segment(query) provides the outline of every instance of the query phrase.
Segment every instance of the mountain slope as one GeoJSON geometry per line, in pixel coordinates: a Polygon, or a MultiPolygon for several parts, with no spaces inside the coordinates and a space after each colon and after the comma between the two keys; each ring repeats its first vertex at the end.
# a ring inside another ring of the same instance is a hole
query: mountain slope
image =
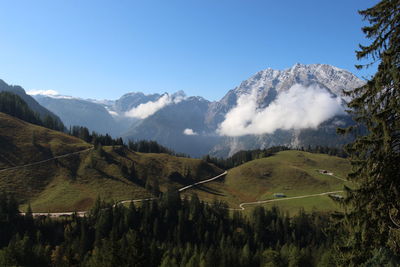
{"type": "Polygon", "coordinates": [[[365,83],[348,71],[326,64],[312,64],[308,65],[300,64],[296,64],[290,68],[283,70],[274,70],[270,68],[260,71],[248,79],[242,82],[239,86],[234,89],[229,91],[220,101],[212,105],[207,115],[208,121],[216,127],[229,109],[236,105],[237,100],[241,95],[249,93],[253,90],[259,91],[257,102],[262,106],[266,106],[274,100],[279,92],[286,91],[294,85],[299,84],[306,86],[317,85],[324,88],[336,97],[344,97],[341,90],[348,90],[359,87],[365,83]]]}
{"type": "MultiPolygon", "coordinates": [[[[346,99],[341,90],[348,90],[361,86],[363,82],[348,71],[324,64],[315,64],[307,65],[297,64],[287,70],[277,70],[267,69],[259,72],[226,94],[221,100],[216,102],[202,101],[197,101],[193,98],[186,98],[180,103],[164,107],[155,114],[133,124],[124,135],[127,138],[153,139],[179,152],[184,152],[194,156],[199,156],[209,153],[215,156],[225,157],[231,155],[240,150],[263,148],[279,145],[294,147],[313,145],[334,146],[338,147],[350,141],[349,137],[345,138],[337,136],[336,127],[345,127],[353,123],[349,116],[344,113],[334,114],[314,128],[300,128],[278,129],[272,133],[256,134],[251,134],[243,136],[230,137],[218,136],[217,131],[229,112],[237,106],[238,98],[256,92],[257,109],[261,110],[274,103],[281,94],[288,91],[295,85],[306,87],[319,88],[333,99],[339,99],[344,110],[346,99]],[[181,133],[186,127],[199,134],[195,136],[186,136],[181,133]]],[[[265,122],[271,118],[265,117],[265,122]]],[[[288,118],[281,118],[282,121],[288,118]]],[[[243,114],[238,114],[239,118],[243,114]]]]}
{"type": "Polygon", "coordinates": [[[23,88],[19,86],[9,85],[2,80],[0,78],[0,92],[5,91],[13,93],[21,97],[26,103],[34,112],[38,113],[41,118],[41,119],[45,119],[47,115],[48,116],[52,117],[55,121],[61,122],[60,118],[58,117],[53,113],[49,110],[40,105],[34,98],[27,94],[23,88]]]}
{"type": "Polygon", "coordinates": [[[0,156],[3,160],[0,163],[0,167],[4,168],[22,165],[47,159],[53,157],[86,149],[91,147],[90,145],[78,139],[60,132],[55,131],[39,126],[31,124],[0,112],[0,156]]]}
{"type": "MultiPolygon", "coordinates": [[[[245,95],[255,92],[256,97],[257,108],[261,110],[269,107],[271,103],[276,104],[278,97],[288,91],[295,85],[304,87],[306,92],[316,87],[320,88],[319,92],[325,92],[329,94],[332,99],[341,99],[342,109],[345,109],[345,104],[348,99],[343,95],[343,90],[350,90],[361,86],[364,82],[348,71],[324,64],[313,64],[307,65],[297,64],[290,68],[285,70],[279,70],[267,69],[259,72],[242,83],[234,89],[229,91],[219,102],[212,103],[206,115],[206,121],[209,127],[217,129],[220,124],[224,121],[228,112],[237,105],[238,99],[245,95]]],[[[350,140],[336,135],[336,127],[345,127],[353,123],[351,119],[346,113],[338,115],[332,114],[332,117],[324,121],[316,128],[306,128],[290,129],[286,130],[277,128],[276,132],[235,137],[226,137],[222,139],[220,143],[212,149],[211,154],[218,156],[226,156],[231,155],[242,149],[248,149],[263,148],[278,145],[284,145],[294,147],[313,145],[340,146],[350,140]]],[[[283,107],[291,110],[296,109],[295,102],[290,106],[283,107]]],[[[283,117],[277,119],[284,120],[291,119],[283,117]]],[[[322,111],[315,110],[314,114],[322,111]]],[[[297,101],[301,103],[301,96],[297,101]]],[[[265,121],[270,120],[266,116],[265,121]]]]}
{"type": "Polygon", "coordinates": [[[116,136],[120,134],[121,128],[103,105],[80,99],[68,98],[59,98],[48,96],[37,95],[35,98],[40,104],[53,112],[61,118],[67,128],[71,126],[85,126],[91,131],[95,131],[101,134],[105,134],[107,133],[116,136]]]}
{"type": "Polygon", "coordinates": [[[34,211],[40,211],[45,212],[54,211],[85,210],[91,207],[98,196],[108,200],[119,200],[151,197],[157,182],[162,192],[169,186],[182,186],[194,181],[209,178],[223,172],[214,166],[200,160],[175,157],[169,155],[136,153],[124,147],[102,147],[91,149],[91,145],[71,136],[28,123],[2,113],[0,113],[0,191],[15,194],[21,203],[30,203],[34,211]],[[23,167],[14,167],[42,161],[48,161],[23,167]],[[64,157],[53,158],[64,154],[64,157]]]}
{"type": "Polygon", "coordinates": [[[146,95],[140,92],[131,92],[133,93],[129,93],[125,94],[118,99],[113,102],[112,105],[109,105],[111,109],[119,114],[122,114],[142,104],[149,102],[158,100],[161,96],[160,94],[154,94],[146,95]]]}
{"type": "MultiPolygon", "coordinates": [[[[199,196],[203,199],[210,201],[215,198],[227,201],[232,208],[238,208],[240,203],[271,199],[275,199],[274,193],[282,193],[287,197],[300,196],[340,190],[343,190],[343,186],[346,182],[336,177],[345,178],[350,171],[350,164],[346,159],[320,154],[315,154],[299,151],[282,151],[273,156],[251,161],[229,170],[227,176],[222,180],[212,183],[204,185],[202,190],[198,190],[199,196]],[[326,170],[333,173],[335,176],[321,174],[318,170],[326,170]]],[[[285,205],[285,209],[292,211],[297,210],[302,207],[308,209],[315,207],[320,210],[331,210],[337,208],[331,200],[327,196],[311,199],[307,202],[302,202],[298,200],[289,202],[285,201],[268,204],[271,205],[285,205]]]]}
{"type": "Polygon", "coordinates": [[[205,124],[205,114],[209,106],[209,102],[203,98],[197,97],[189,97],[178,103],[172,104],[167,106],[145,119],[139,121],[131,126],[124,135],[124,139],[145,139],[154,140],[161,144],[171,148],[175,151],[188,154],[195,157],[199,157],[209,152],[210,148],[214,146],[218,141],[219,137],[214,133],[207,131],[207,127],[205,124]],[[184,133],[185,129],[191,129],[194,133],[190,135],[184,133]]]}

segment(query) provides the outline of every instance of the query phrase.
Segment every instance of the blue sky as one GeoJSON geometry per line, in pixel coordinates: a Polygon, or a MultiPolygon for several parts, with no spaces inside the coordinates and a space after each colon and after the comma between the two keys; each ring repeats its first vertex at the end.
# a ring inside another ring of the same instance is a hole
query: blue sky
{"type": "Polygon", "coordinates": [[[0,78],[11,84],[19,84],[27,90],[56,90],[62,94],[97,99],[115,99],[128,92],[139,91],[146,93],[174,92],[182,89],[189,95],[199,95],[211,100],[218,100],[227,92],[258,71],[266,68],[285,69],[296,63],[325,63],[349,70],[359,76],[373,74],[373,69],[359,73],[354,67],[357,62],[354,52],[360,43],[367,43],[360,29],[365,24],[357,11],[371,6],[378,2],[370,0],[338,0],[334,1],[308,0],[297,1],[239,0],[176,0],[108,1],[92,0],[6,1],[0,0],[0,37],[0,78]]]}

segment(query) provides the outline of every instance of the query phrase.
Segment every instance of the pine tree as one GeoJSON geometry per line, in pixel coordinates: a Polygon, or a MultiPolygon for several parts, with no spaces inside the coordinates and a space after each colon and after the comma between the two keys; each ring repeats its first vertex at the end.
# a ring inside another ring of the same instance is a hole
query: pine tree
{"type": "Polygon", "coordinates": [[[371,257],[372,248],[384,247],[389,246],[394,254],[400,254],[400,137],[400,0],[384,0],[370,8],[359,12],[370,25],[362,29],[367,38],[372,40],[371,44],[367,46],[360,45],[360,49],[357,53],[357,59],[373,60],[366,65],[359,65],[358,68],[365,68],[375,63],[379,63],[376,74],[363,86],[347,93],[353,99],[349,104],[350,112],[358,125],[339,132],[351,132],[356,135],[356,140],[347,147],[353,167],[353,171],[348,178],[356,183],[353,189],[347,188],[347,197],[345,201],[347,205],[347,217],[352,235],[346,240],[348,253],[344,257],[344,261],[354,264],[359,264],[371,257]],[[361,131],[362,127],[366,127],[366,131],[361,131]]]}
{"type": "Polygon", "coordinates": [[[280,266],[282,265],[280,257],[279,252],[275,251],[271,249],[268,249],[264,251],[262,255],[263,265],[265,267],[275,267],[280,266]]]}

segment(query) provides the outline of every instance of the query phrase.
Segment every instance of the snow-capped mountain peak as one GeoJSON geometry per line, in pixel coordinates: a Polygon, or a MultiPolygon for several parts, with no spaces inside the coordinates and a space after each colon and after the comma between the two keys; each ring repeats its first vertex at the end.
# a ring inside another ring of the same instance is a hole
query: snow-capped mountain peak
{"type": "Polygon", "coordinates": [[[282,90],[287,90],[295,84],[309,85],[314,84],[327,88],[336,96],[343,96],[342,91],[356,88],[364,84],[364,82],[348,71],[326,64],[310,64],[308,65],[297,63],[290,68],[283,70],[275,70],[268,68],[257,73],[248,79],[242,82],[240,86],[234,89],[237,95],[250,92],[255,89],[259,91],[264,91],[263,95],[267,95],[269,90],[273,89],[278,92],[282,90]]]}

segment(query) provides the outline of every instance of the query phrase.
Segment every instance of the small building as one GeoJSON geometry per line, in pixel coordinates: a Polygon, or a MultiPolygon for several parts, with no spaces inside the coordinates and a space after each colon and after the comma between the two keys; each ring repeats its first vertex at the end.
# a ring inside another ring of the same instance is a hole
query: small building
{"type": "Polygon", "coordinates": [[[319,173],[327,175],[333,175],[333,173],[326,170],[319,170],[319,173]]]}
{"type": "Polygon", "coordinates": [[[274,196],[277,197],[282,197],[280,198],[285,197],[286,197],[286,195],[282,193],[274,193],[274,196]]]}
{"type": "Polygon", "coordinates": [[[335,199],[341,200],[339,199],[343,199],[345,198],[341,195],[335,194],[330,194],[329,196],[335,199]]]}

